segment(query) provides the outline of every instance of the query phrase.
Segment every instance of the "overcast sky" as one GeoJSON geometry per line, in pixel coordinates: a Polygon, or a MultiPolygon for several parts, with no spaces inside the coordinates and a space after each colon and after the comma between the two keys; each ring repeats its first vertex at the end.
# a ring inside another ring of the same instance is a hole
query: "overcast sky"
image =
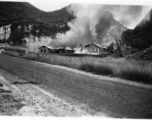
{"type": "MultiPolygon", "coordinates": [[[[44,11],[53,11],[59,9],[60,9],[72,3],[90,4],[116,4],[132,5],[148,5],[152,6],[152,0],[6,0],[9,1],[24,1],[28,2],[32,4],[36,7],[44,11]]],[[[5,0],[0,0],[3,1],[7,1],[5,0]]]]}
{"type": "Polygon", "coordinates": [[[75,3],[90,4],[88,3],[92,4],[94,3],[95,4],[114,4],[112,3],[117,4],[125,4],[130,5],[128,4],[137,5],[151,5],[152,7],[152,0],[26,0],[28,1],[32,4],[39,8],[40,9],[46,11],[52,11],[63,8],[64,7],[69,5],[70,4],[75,3]]]}
{"type": "Polygon", "coordinates": [[[72,2],[65,0],[66,1],[62,0],[58,1],[60,0],[30,0],[29,2],[38,8],[44,11],[52,11],[63,8],[63,7],[67,6],[72,3],[72,2]]]}

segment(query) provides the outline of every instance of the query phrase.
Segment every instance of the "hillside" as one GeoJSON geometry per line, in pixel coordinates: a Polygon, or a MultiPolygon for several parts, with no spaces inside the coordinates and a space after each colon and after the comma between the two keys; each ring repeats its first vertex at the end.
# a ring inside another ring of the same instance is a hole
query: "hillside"
{"type": "Polygon", "coordinates": [[[152,33],[151,35],[152,27],[152,9],[145,17],[135,28],[136,29],[130,30],[129,29],[122,34],[122,39],[124,43],[125,41],[125,43],[133,48],[135,48],[139,50],[143,50],[151,46],[152,44],[152,33]],[[149,15],[149,20],[145,20],[147,19],[147,15],[149,15]]]}
{"type": "Polygon", "coordinates": [[[67,24],[70,20],[74,18],[73,16],[66,11],[67,7],[61,9],[56,11],[49,12],[45,12],[41,10],[26,2],[0,2],[0,27],[4,27],[2,28],[6,31],[2,34],[7,34],[8,30],[5,26],[7,25],[11,25],[10,27],[11,33],[9,39],[2,39],[0,42],[6,42],[11,43],[14,45],[22,45],[20,44],[24,43],[24,37],[27,36],[31,35],[39,37],[40,36],[55,36],[55,34],[59,32],[62,33],[63,33],[70,29],[67,24]]]}
{"type": "Polygon", "coordinates": [[[72,19],[73,19],[73,16],[68,13],[66,9],[66,8],[67,7],[63,8],[62,9],[51,12],[42,12],[40,15],[40,19],[44,22],[50,24],[56,23],[57,25],[57,23],[61,24],[62,23],[66,23],[72,19]]]}
{"type": "Polygon", "coordinates": [[[26,23],[31,22],[29,23],[38,22],[40,21],[39,18],[38,14],[44,11],[41,11],[28,3],[24,2],[0,2],[0,26],[7,25],[7,24],[22,23],[26,23]]]}
{"type": "Polygon", "coordinates": [[[42,23],[47,25],[51,25],[55,23],[59,23],[61,24],[66,23],[73,18],[66,10],[66,8],[63,8],[60,10],[55,11],[51,12],[46,12],[42,11],[30,4],[26,2],[0,2],[0,26],[3,26],[8,24],[21,23],[42,23]]]}

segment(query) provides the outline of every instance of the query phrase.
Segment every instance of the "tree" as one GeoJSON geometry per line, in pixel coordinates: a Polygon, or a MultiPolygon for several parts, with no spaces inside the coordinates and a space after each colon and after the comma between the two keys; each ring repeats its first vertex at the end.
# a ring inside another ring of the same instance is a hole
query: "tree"
{"type": "Polygon", "coordinates": [[[111,43],[107,48],[110,53],[114,53],[114,43],[111,43]]]}
{"type": "Polygon", "coordinates": [[[11,29],[11,34],[10,35],[9,42],[12,42],[14,46],[15,45],[21,45],[22,44],[24,40],[23,40],[25,32],[24,31],[24,25],[16,24],[12,24],[11,29]]]}

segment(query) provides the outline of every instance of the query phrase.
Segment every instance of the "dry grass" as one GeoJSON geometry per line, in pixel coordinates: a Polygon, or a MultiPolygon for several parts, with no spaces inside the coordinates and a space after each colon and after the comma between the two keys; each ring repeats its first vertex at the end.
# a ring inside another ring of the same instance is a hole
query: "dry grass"
{"type": "Polygon", "coordinates": [[[18,57],[19,56],[17,52],[11,51],[4,51],[3,54],[11,56],[18,57]]]}
{"type": "Polygon", "coordinates": [[[152,62],[146,61],[127,60],[123,58],[117,58],[107,57],[101,58],[85,56],[80,56],[75,57],[58,55],[54,54],[50,55],[42,55],[36,56],[34,53],[24,54],[23,58],[29,59],[56,65],[60,65],[78,69],[90,72],[101,75],[107,75],[117,77],[119,77],[130,80],[140,82],[151,84],[152,82],[152,62]]]}

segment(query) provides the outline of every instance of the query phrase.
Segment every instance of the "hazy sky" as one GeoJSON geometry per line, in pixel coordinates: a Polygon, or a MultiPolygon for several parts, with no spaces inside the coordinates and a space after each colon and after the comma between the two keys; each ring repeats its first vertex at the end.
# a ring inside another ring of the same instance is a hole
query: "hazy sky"
{"type": "Polygon", "coordinates": [[[128,4],[133,5],[151,5],[152,7],[152,0],[26,0],[28,1],[32,4],[39,8],[40,9],[46,11],[51,11],[59,9],[69,5],[70,4],[75,3],[90,4],[123,4],[130,5],[128,4]]]}
{"type": "Polygon", "coordinates": [[[52,11],[63,8],[63,7],[67,6],[73,2],[71,2],[67,0],[30,0],[29,2],[38,8],[44,11],[52,11]]]}
{"type": "MultiPolygon", "coordinates": [[[[131,5],[148,5],[152,6],[152,0],[7,0],[8,1],[21,1],[28,2],[32,4],[36,7],[44,11],[52,11],[63,8],[64,7],[72,3],[76,3],[89,4],[116,4],[131,5]]],[[[1,1],[5,1],[5,0],[1,0],[1,1]]]]}

